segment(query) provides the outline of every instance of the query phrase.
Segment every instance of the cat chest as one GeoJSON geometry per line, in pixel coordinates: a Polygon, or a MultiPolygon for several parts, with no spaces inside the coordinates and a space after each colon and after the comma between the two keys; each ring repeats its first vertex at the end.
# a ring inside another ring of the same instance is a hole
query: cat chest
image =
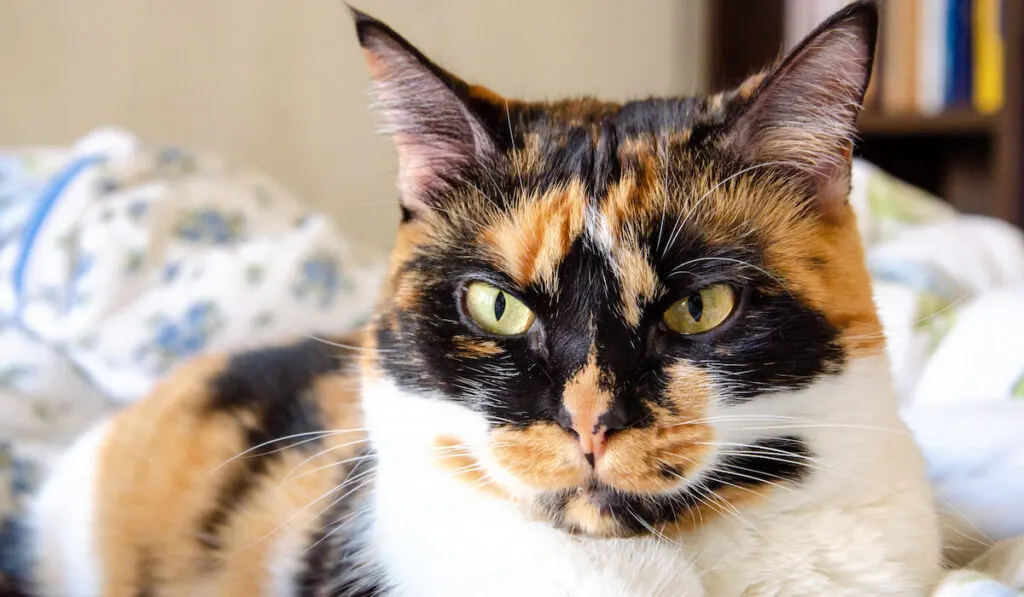
{"type": "Polygon", "coordinates": [[[703,595],[698,574],[684,546],[651,538],[606,540],[572,537],[545,524],[530,522],[503,504],[488,503],[484,500],[462,500],[449,496],[443,503],[425,499],[412,509],[408,501],[378,496],[373,535],[374,547],[391,583],[398,587],[394,595],[417,597],[488,595],[496,597],[564,597],[568,595],[594,597],[686,597],[703,595]]]}

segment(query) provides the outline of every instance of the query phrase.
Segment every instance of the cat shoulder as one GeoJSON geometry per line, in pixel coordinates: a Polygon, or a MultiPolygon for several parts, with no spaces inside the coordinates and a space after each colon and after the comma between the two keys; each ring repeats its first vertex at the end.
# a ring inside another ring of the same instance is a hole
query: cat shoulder
{"type": "Polygon", "coordinates": [[[274,562],[275,554],[303,554],[307,548],[274,550],[278,544],[312,544],[322,508],[300,509],[326,494],[352,466],[330,466],[347,460],[356,463],[365,441],[361,431],[352,349],[354,344],[307,340],[234,354],[199,356],[169,374],[148,395],[86,433],[62,456],[38,497],[33,514],[37,591],[44,595],[147,594],[174,581],[180,590],[216,589],[221,594],[259,594],[269,585],[292,580],[275,578],[275,570],[299,569],[292,562],[274,562]]]}

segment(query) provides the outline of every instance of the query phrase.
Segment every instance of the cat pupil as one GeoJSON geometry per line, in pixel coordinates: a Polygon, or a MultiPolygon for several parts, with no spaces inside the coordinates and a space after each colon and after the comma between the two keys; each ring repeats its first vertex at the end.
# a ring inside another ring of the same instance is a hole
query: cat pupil
{"type": "Polygon", "coordinates": [[[496,297],[494,303],[494,312],[496,321],[500,321],[505,311],[506,307],[506,301],[504,292],[499,292],[496,297]]]}
{"type": "Polygon", "coordinates": [[[703,301],[701,296],[699,293],[695,293],[687,299],[687,305],[689,313],[695,322],[699,322],[703,313],[703,301]]]}

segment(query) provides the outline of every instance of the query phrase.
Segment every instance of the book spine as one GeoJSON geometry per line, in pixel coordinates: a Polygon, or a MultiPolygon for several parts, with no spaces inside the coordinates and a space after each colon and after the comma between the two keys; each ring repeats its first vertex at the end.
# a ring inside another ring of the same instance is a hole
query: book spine
{"type": "Polygon", "coordinates": [[[922,0],[918,6],[919,30],[917,95],[919,111],[924,114],[937,114],[945,108],[945,97],[946,55],[947,51],[946,34],[946,22],[949,0],[922,0]]]}
{"type": "Polygon", "coordinates": [[[883,76],[881,93],[883,110],[894,113],[912,112],[915,108],[915,94],[917,83],[915,58],[916,30],[916,3],[912,0],[895,0],[883,4],[882,38],[883,76]]]}
{"type": "Polygon", "coordinates": [[[973,15],[974,40],[973,49],[974,58],[973,101],[974,108],[980,113],[994,113],[1002,107],[1004,90],[1004,43],[1002,37],[1002,0],[975,0],[973,15]]]}
{"type": "Polygon", "coordinates": [[[947,48],[949,53],[947,63],[946,105],[954,107],[970,107],[972,100],[972,47],[973,41],[971,29],[973,4],[971,0],[951,0],[947,32],[947,48]]]}
{"type": "Polygon", "coordinates": [[[904,109],[911,112],[916,111],[920,103],[918,83],[920,77],[919,70],[919,55],[921,47],[921,21],[919,17],[921,3],[929,0],[903,0],[906,4],[905,11],[906,28],[903,46],[903,50],[905,54],[904,63],[906,71],[904,82],[905,92],[904,109]]]}

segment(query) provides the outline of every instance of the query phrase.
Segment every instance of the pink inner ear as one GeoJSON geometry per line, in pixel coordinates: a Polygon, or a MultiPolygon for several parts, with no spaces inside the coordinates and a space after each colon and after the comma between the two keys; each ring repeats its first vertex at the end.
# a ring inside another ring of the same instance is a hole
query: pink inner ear
{"type": "Polygon", "coordinates": [[[431,190],[439,188],[451,178],[456,178],[459,170],[473,163],[463,154],[451,151],[443,144],[432,145],[417,136],[396,132],[393,136],[398,152],[399,161],[398,184],[404,205],[417,215],[422,215],[432,207],[426,200],[431,190]]]}
{"type": "Polygon", "coordinates": [[[418,216],[423,216],[428,210],[429,206],[423,199],[433,181],[428,157],[417,151],[417,145],[411,142],[407,135],[395,134],[393,138],[398,151],[399,165],[397,183],[404,206],[418,216]]]}
{"type": "Polygon", "coordinates": [[[442,71],[385,31],[368,31],[363,38],[366,57],[376,93],[378,107],[384,118],[384,131],[393,136],[399,156],[398,183],[404,205],[414,213],[421,214],[430,209],[429,199],[432,191],[437,190],[449,181],[459,178],[461,172],[479,161],[493,149],[493,144],[480,123],[453,89],[451,82],[442,79],[442,71]]]}

